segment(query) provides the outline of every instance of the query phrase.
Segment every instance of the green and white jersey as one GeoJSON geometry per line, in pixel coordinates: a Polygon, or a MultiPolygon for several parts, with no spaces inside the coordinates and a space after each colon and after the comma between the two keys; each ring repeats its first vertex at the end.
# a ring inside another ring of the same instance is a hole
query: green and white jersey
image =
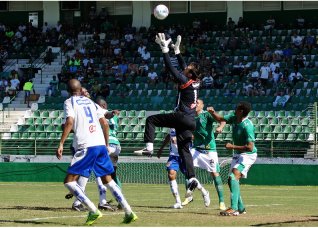
{"type": "MultiPolygon", "coordinates": [[[[234,145],[240,146],[244,146],[248,144],[249,142],[255,142],[255,138],[254,127],[253,123],[247,118],[244,118],[242,122],[237,124],[237,120],[234,112],[227,115],[223,117],[227,123],[232,125],[232,136],[234,145]]],[[[235,151],[235,153],[243,153],[250,154],[257,153],[257,148],[255,147],[255,143],[254,143],[254,147],[252,151],[253,152],[245,152],[235,151]]]]}
{"type": "Polygon", "coordinates": [[[120,144],[120,143],[118,139],[117,138],[117,132],[119,124],[118,116],[116,115],[114,115],[114,117],[108,120],[109,126],[109,144],[121,145],[120,144]]]}
{"type": "Polygon", "coordinates": [[[195,117],[196,123],[196,129],[193,134],[194,134],[194,138],[193,145],[195,148],[200,149],[206,150],[210,152],[216,152],[216,145],[214,135],[213,127],[213,123],[216,122],[209,112],[205,111],[202,111],[199,115],[195,117]]]}

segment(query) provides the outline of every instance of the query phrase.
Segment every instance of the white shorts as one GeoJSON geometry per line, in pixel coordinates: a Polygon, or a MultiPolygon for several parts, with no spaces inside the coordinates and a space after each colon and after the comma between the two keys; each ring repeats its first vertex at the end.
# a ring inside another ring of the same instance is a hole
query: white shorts
{"type": "Polygon", "coordinates": [[[113,166],[117,166],[118,161],[118,157],[121,151],[121,146],[119,145],[113,144],[109,144],[109,149],[108,153],[112,162],[113,166]]]}
{"type": "Polygon", "coordinates": [[[195,167],[201,168],[206,170],[209,172],[220,172],[220,170],[218,160],[218,156],[217,152],[211,152],[201,153],[205,150],[200,151],[195,149],[195,148],[190,149],[190,151],[193,158],[193,163],[195,167]]]}
{"type": "Polygon", "coordinates": [[[250,168],[255,162],[257,158],[257,153],[249,154],[244,153],[242,154],[237,154],[233,155],[233,158],[231,164],[230,173],[231,173],[233,168],[234,168],[238,169],[241,173],[242,174],[242,178],[247,178],[247,174],[250,168]]]}

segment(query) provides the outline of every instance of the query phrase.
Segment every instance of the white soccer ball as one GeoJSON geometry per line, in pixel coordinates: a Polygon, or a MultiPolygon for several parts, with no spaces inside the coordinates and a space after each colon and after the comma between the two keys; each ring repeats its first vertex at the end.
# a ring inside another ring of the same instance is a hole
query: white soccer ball
{"type": "Polygon", "coordinates": [[[167,17],[169,13],[169,9],[167,8],[168,7],[162,4],[158,5],[154,8],[154,15],[157,19],[162,20],[163,20],[167,17]]]}

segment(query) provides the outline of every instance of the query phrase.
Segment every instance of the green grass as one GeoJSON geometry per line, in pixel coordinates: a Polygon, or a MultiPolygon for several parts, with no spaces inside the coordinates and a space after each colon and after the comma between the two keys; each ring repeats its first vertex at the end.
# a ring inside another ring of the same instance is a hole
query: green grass
{"type": "MultiPolygon", "coordinates": [[[[158,185],[124,184],[124,194],[140,219],[129,225],[121,224],[123,216],[123,211],[111,212],[103,211],[104,217],[95,222],[93,226],[167,226],[171,227],[180,226],[291,226],[318,226],[318,215],[317,211],[318,199],[318,186],[255,186],[245,185],[241,186],[242,194],[247,210],[247,214],[236,217],[225,217],[219,216],[218,204],[214,187],[210,185],[204,186],[210,191],[211,201],[210,207],[205,208],[200,193],[196,190],[194,202],[180,210],[176,210],[169,208],[174,202],[168,185],[158,185]]],[[[0,226],[83,226],[87,216],[87,212],[76,212],[71,210],[72,200],[63,199],[67,192],[62,183],[7,183],[1,182],[0,187],[0,226]]],[[[87,189],[88,196],[97,204],[98,200],[96,184],[89,183],[87,189]]],[[[229,202],[229,193],[227,185],[225,194],[227,207],[229,202]]],[[[179,188],[182,195],[184,194],[184,186],[180,184],[179,188]]],[[[112,198],[108,192],[108,199],[112,198]]]]}

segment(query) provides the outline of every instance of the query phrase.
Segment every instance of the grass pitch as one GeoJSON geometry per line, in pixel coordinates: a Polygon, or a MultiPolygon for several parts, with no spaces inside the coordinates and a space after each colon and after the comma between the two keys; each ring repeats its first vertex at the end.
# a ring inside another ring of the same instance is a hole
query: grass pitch
{"type": "MultiPolygon", "coordinates": [[[[247,214],[236,217],[225,217],[219,216],[218,204],[215,188],[210,184],[204,186],[210,191],[211,205],[206,209],[201,195],[196,189],[194,202],[183,208],[177,210],[169,208],[174,202],[168,185],[124,184],[124,193],[128,201],[139,218],[136,222],[128,225],[121,223],[124,213],[120,211],[114,212],[103,211],[104,216],[95,222],[93,226],[167,226],[171,227],[180,226],[274,226],[318,226],[318,214],[317,210],[318,200],[318,186],[257,186],[241,185],[242,196],[246,206],[247,214]]],[[[0,185],[0,226],[83,226],[87,216],[87,212],[76,212],[71,210],[72,200],[63,199],[67,192],[62,183],[2,183],[0,185]]],[[[96,184],[89,183],[87,189],[88,196],[97,204],[98,198],[96,184]]],[[[225,186],[225,196],[227,207],[229,204],[229,188],[225,186]]],[[[183,184],[178,186],[182,196],[185,192],[183,184]]],[[[108,199],[112,198],[108,190],[108,199]]]]}

